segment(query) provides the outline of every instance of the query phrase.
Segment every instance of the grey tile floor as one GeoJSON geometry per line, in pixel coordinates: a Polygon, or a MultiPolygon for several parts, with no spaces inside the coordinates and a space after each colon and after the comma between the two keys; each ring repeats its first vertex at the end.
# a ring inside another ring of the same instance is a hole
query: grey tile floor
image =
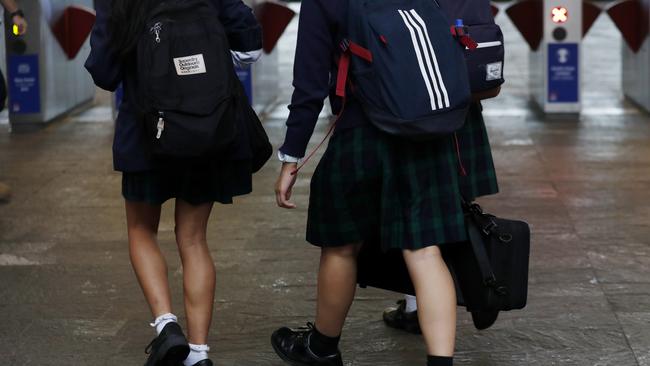
{"type": "MultiPolygon", "coordinates": [[[[457,365],[577,365],[650,366],[650,118],[622,100],[619,54],[620,41],[610,21],[602,16],[586,40],[585,114],[579,121],[542,119],[531,110],[527,97],[527,48],[502,13],[498,20],[504,27],[508,44],[507,83],[501,98],[485,103],[485,113],[494,151],[502,193],[481,201],[493,213],[530,221],[533,231],[529,305],[525,310],[503,314],[493,329],[479,333],[472,327],[470,318],[461,310],[458,328],[457,365]]],[[[88,123],[105,109],[105,96],[99,98],[92,118],[74,117],[31,134],[10,134],[0,125],[0,179],[13,185],[14,200],[0,207],[0,365],[139,365],[144,361],[143,349],[152,335],[148,311],[128,261],[124,212],[120,194],[120,176],[111,169],[111,122],[88,123]]],[[[319,252],[305,243],[304,234],[309,178],[316,164],[310,164],[300,176],[294,196],[300,208],[285,212],[274,207],[273,186],[279,164],[271,161],[255,179],[255,192],[230,206],[217,207],[210,225],[210,245],[218,270],[216,310],[210,340],[217,365],[232,366],[280,365],[267,342],[272,329],[287,323],[298,325],[313,319],[315,301],[315,272],[319,252]]],[[[381,311],[400,296],[376,290],[359,290],[341,343],[347,366],[422,365],[424,351],[421,338],[385,328],[381,320],[381,311]]],[[[182,314],[180,265],[173,240],[172,203],[167,203],[162,217],[160,243],[168,259],[176,311],[182,314]]],[[[280,45],[282,82],[280,100],[286,104],[290,95],[290,76],[295,24],[280,45]]],[[[282,107],[265,124],[276,146],[283,137],[282,107]]],[[[321,123],[311,143],[315,145],[323,136],[326,123],[321,123]]]]}

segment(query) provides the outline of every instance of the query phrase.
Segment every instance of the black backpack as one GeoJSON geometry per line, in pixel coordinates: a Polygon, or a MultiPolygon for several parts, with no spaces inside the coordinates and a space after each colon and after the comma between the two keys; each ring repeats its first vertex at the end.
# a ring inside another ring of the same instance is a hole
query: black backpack
{"type": "Polygon", "coordinates": [[[370,121],[381,130],[394,135],[415,139],[427,139],[454,132],[464,124],[470,100],[470,89],[463,54],[463,47],[452,34],[441,8],[433,0],[402,0],[380,1],[349,0],[347,32],[341,45],[343,51],[339,64],[339,74],[337,80],[337,96],[345,97],[349,69],[353,94],[361,103],[370,121]]]}
{"type": "Polygon", "coordinates": [[[500,87],[504,82],[503,72],[504,62],[504,39],[500,27],[495,23],[490,0],[436,0],[445,14],[453,32],[459,35],[464,43],[467,67],[471,89],[473,93],[481,93],[500,87]],[[462,19],[462,24],[458,21],[462,19]]]}
{"type": "Polygon", "coordinates": [[[235,72],[225,30],[218,20],[218,11],[209,0],[169,0],[158,3],[150,10],[145,32],[140,39],[137,48],[137,99],[146,127],[146,139],[151,143],[153,154],[176,156],[203,156],[217,152],[231,144],[237,133],[235,112],[238,79],[235,72]]]}

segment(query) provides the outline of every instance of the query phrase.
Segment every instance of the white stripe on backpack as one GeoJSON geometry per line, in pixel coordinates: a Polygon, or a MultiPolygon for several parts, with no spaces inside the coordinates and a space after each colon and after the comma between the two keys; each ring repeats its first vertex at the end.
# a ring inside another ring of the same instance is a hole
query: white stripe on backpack
{"type": "MultiPolygon", "coordinates": [[[[432,84],[423,61],[423,56],[421,52],[418,40],[415,34],[415,30],[407,19],[406,11],[398,10],[398,11],[404,22],[410,34],[415,52],[423,79],[429,95],[431,104],[431,109],[436,110],[438,109],[436,105],[432,84]]],[[[435,83],[435,91],[439,101],[440,99],[440,93],[435,83]]]]}
{"type": "Polygon", "coordinates": [[[444,95],[445,102],[445,106],[450,109],[450,102],[447,90],[444,83],[443,77],[442,77],[435,52],[431,42],[426,24],[416,11],[413,8],[410,12],[413,17],[417,20],[422,28],[426,37],[427,44],[430,54],[432,57],[435,67],[438,82],[440,83],[441,88],[444,95]]]}
{"type": "Polygon", "coordinates": [[[433,59],[431,55],[431,50],[428,48],[425,36],[423,30],[413,18],[411,14],[407,11],[403,11],[409,23],[415,30],[418,37],[419,43],[420,46],[425,59],[429,77],[435,88],[437,97],[437,104],[439,108],[444,108],[443,99],[442,101],[441,96],[440,89],[441,91],[440,83],[437,76],[434,72],[433,67],[433,59]]]}

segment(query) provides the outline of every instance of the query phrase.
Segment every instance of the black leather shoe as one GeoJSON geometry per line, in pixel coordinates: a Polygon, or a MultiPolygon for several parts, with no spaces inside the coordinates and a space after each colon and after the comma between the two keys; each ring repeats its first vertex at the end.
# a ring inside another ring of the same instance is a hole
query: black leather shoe
{"type": "Polygon", "coordinates": [[[499,315],[499,311],[482,311],[478,312],[471,312],[473,322],[475,326],[478,330],[483,330],[487,329],[493,325],[496,321],[499,315]]]}
{"type": "Polygon", "coordinates": [[[392,307],[385,310],[383,314],[383,321],[390,327],[407,331],[407,332],[415,334],[421,334],[421,331],[417,311],[411,312],[406,312],[406,300],[399,300],[397,303],[398,307],[392,307]]]}
{"type": "Polygon", "coordinates": [[[272,334],[271,341],[273,347],[278,356],[288,364],[292,366],[343,366],[342,358],[339,350],[336,354],[323,357],[318,356],[311,351],[310,346],[310,338],[314,330],[313,325],[309,322],[307,327],[300,328],[295,330],[285,327],[278,329],[272,334]]]}
{"type": "MultiPolygon", "coordinates": [[[[194,364],[193,366],[213,366],[213,362],[212,361],[208,359],[204,359],[194,364]]],[[[182,366],[182,363],[181,364],[182,366]]]]}
{"type": "Polygon", "coordinates": [[[158,337],[154,338],[145,351],[149,356],[144,366],[175,366],[182,363],[187,357],[190,351],[188,342],[179,325],[175,322],[171,322],[166,325],[158,337]]]}

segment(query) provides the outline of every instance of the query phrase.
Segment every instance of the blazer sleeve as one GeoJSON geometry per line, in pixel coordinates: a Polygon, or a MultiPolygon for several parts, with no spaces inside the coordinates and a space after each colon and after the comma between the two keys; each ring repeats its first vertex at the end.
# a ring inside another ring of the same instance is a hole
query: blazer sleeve
{"type": "Polygon", "coordinates": [[[330,78],[333,57],[335,50],[333,32],[335,20],[334,11],[337,4],[332,0],[310,0],[302,2],[299,23],[298,36],[295,56],[293,84],[294,90],[291,103],[289,107],[290,113],[286,123],[287,129],[284,143],[280,150],[283,154],[299,158],[305,156],[306,149],[315,127],[326,98],[330,91],[330,78]]]}
{"type": "Polygon", "coordinates": [[[226,31],[229,40],[230,46],[232,50],[245,52],[258,50],[262,48],[262,31],[260,26],[251,9],[240,0],[221,0],[220,5],[220,19],[226,31]]]}
{"type": "Polygon", "coordinates": [[[96,85],[101,88],[110,91],[115,91],[122,80],[123,76],[123,69],[122,65],[118,60],[117,54],[112,48],[110,42],[110,36],[108,32],[108,23],[110,12],[110,0],[96,0],[96,18],[90,38],[91,51],[85,63],[85,67],[91,75],[96,85]]]}

